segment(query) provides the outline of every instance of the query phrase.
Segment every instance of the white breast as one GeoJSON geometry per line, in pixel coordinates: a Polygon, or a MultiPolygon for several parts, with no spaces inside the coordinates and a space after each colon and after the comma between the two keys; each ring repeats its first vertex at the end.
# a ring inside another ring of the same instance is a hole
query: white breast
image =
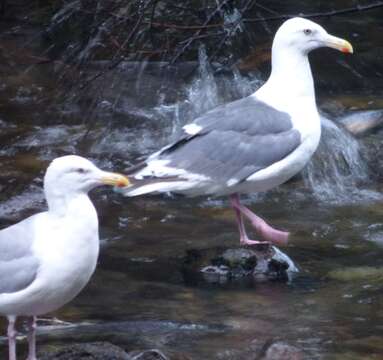
{"type": "Polygon", "coordinates": [[[259,171],[252,175],[244,182],[234,188],[228,189],[227,193],[234,192],[246,193],[266,191],[280,185],[285,182],[303,169],[317,148],[319,143],[321,132],[320,118],[314,100],[310,97],[303,97],[288,101],[285,97],[284,101],[275,101],[270,105],[278,108],[278,110],[287,112],[291,117],[294,129],[298,130],[301,135],[301,145],[289,155],[281,161],[277,162],[266,168],[259,171]]]}
{"type": "Polygon", "coordinates": [[[10,294],[4,294],[0,296],[0,301],[3,312],[18,315],[39,315],[55,310],[71,300],[79,293],[88,282],[96,267],[99,249],[98,225],[97,214],[89,199],[86,199],[90,202],[74,201],[71,205],[66,216],[57,218],[48,213],[42,213],[36,224],[36,240],[33,248],[35,254],[41,262],[36,279],[30,286],[23,290],[10,294]]]}

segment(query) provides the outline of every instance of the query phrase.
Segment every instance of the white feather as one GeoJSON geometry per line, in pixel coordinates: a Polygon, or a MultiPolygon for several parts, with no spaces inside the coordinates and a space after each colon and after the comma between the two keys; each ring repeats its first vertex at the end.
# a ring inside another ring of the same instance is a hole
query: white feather
{"type": "Polygon", "coordinates": [[[191,123],[186,125],[182,128],[187,134],[191,135],[195,135],[201,131],[202,129],[202,127],[194,123],[191,123]]]}

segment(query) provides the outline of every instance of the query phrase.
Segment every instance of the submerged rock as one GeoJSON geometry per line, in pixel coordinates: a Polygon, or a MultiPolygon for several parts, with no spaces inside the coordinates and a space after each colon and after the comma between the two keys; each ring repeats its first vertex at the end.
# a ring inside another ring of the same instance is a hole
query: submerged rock
{"type": "Polygon", "coordinates": [[[129,353],[130,357],[129,359],[132,360],[171,360],[164,353],[156,349],[150,349],[152,350],[140,351],[134,351],[129,353]]]}
{"type": "Polygon", "coordinates": [[[356,136],[362,136],[375,131],[383,127],[383,110],[370,110],[368,111],[356,111],[343,117],[339,119],[339,122],[351,133],[356,136]]]}
{"type": "Polygon", "coordinates": [[[303,360],[304,356],[303,352],[299,349],[296,347],[291,345],[284,342],[278,341],[269,346],[266,352],[264,357],[262,357],[262,360],[303,360]]]}
{"type": "Polygon", "coordinates": [[[139,351],[133,351],[128,353],[120,347],[107,342],[97,342],[93,343],[86,343],[61,346],[55,349],[44,351],[40,354],[39,359],[42,360],[170,360],[162,351],[154,349],[139,351]]]}
{"type": "Polygon", "coordinates": [[[184,268],[183,274],[187,282],[202,282],[223,284],[236,282],[251,281],[261,282],[266,281],[289,281],[294,273],[298,272],[297,268],[289,257],[274,246],[267,244],[264,244],[250,248],[219,249],[195,250],[189,251],[187,255],[184,259],[184,268]]]}
{"type": "Polygon", "coordinates": [[[131,356],[121,348],[117,346],[107,342],[97,342],[91,343],[76,344],[64,346],[55,349],[44,351],[40,354],[39,359],[42,360],[132,360],[131,356]]]}
{"type": "Polygon", "coordinates": [[[239,349],[229,349],[223,350],[218,354],[217,358],[221,360],[233,360],[231,359],[240,360],[300,360],[307,359],[303,350],[284,341],[279,340],[274,342],[272,339],[267,340],[253,339],[250,344],[239,349]]]}

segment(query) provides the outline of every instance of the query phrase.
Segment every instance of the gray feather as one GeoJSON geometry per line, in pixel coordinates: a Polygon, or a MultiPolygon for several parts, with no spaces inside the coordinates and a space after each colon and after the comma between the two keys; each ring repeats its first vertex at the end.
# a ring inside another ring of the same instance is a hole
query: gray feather
{"type": "Polygon", "coordinates": [[[263,102],[256,100],[254,97],[250,96],[217,107],[199,117],[193,122],[197,125],[202,126],[205,131],[216,129],[223,131],[233,131],[244,134],[250,135],[263,135],[280,133],[291,129],[292,125],[290,117],[287,113],[279,111],[263,102]]]}
{"type": "Polygon", "coordinates": [[[223,183],[235,178],[237,183],[243,181],[254,173],[271,165],[283,159],[295,150],[301,143],[300,133],[294,129],[289,115],[251,97],[247,97],[218,107],[198,118],[193,122],[202,128],[197,134],[193,135],[186,134],[173,144],[167,147],[159,154],[157,158],[170,161],[168,166],[185,170],[189,172],[208,176],[214,181],[223,183]]]}

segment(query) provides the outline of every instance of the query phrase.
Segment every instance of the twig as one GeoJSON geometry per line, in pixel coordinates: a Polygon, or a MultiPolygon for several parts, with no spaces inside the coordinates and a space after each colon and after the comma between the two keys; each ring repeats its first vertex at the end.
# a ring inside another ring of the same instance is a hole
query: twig
{"type": "MultiPolygon", "coordinates": [[[[173,65],[177,60],[185,51],[191,44],[200,34],[203,28],[197,30],[194,34],[186,43],[177,53],[170,62],[170,65],[173,65]]],[[[203,25],[203,27],[206,27],[210,22],[213,18],[222,8],[228,1],[229,0],[224,0],[223,2],[219,4],[216,8],[209,16],[203,25]]]]}
{"type": "MultiPolygon", "coordinates": [[[[174,29],[182,31],[194,31],[190,37],[178,42],[178,47],[168,64],[173,65],[190,46],[195,40],[224,35],[215,48],[214,52],[209,56],[208,60],[212,61],[222,49],[228,37],[230,37],[240,22],[245,23],[255,23],[259,22],[280,20],[298,16],[309,18],[327,17],[354,13],[383,7],[383,1],[377,1],[371,4],[363,5],[357,5],[353,7],[327,11],[323,12],[294,14],[277,14],[266,17],[248,18],[243,17],[244,13],[251,7],[256,6],[273,14],[275,11],[261,4],[257,1],[248,1],[241,11],[241,18],[236,22],[231,24],[231,28],[226,33],[222,30],[212,33],[207,30],[222,28],[225,23],[210,23],[222,9],[231,0],[222,0],[206,19],[203,24],[197,25],[186,25],[164,22],[154,21],[154,10],[158,0],[147,0],[142,7],[138,10],[139,16],[132,29],[121,45],[114,37],[110,38],[118,50],[114,55],[109,65],[103,70],[87,79],[79,88],[84,89],[90,83],[118,66],[125,58],[122,54],[126,49],[128,45],[134,37],[137,41],[138,32],[142,24],[148,24],[147,30],[157,27],[174,29]],[[154,5],[149,15],[149,19],[144,19],[147,14],[147,9],[150,5],[154,5]]],[[[125,19],[130,22],[133,20],[131,15],[129,16],[120,15],[110,12],[111,16],[119,18],[121,20],[125,19]]],[[[166,54],[171,47],[168,43],[168,50],[152,51],[148,51],[149,54],[160,53],[166,54]]],[[[141,50],[135,53],[146,53],[141,50]]],[[[177,37],[175,32],[171,37],[177,37]]]]}
{"type": "MultiPolygon", "coordinates": [[[[231,27],[230,31],[225,34],[225,35],[221,40],[219,44],[213,53],[213,54],[210,55],[208,59],[208,62],[211,62],[214,58],[219,52],[223,46],[225,42],[232,34],[236,29],[238,25],[242,22],[242,15],[236,22],[231,25],[231,27]]],[[[248,0],[248,1],[245,6],[241,9],[241,15],[245,13],[251,4],[253,0],[248,0]]]]}
{"type": "MultiPolygon", "coordinates": [[[[298,14],[292,14],[276,15],[268,17],[256,18],[245,18],[241,20],[244,22],[253,22],[270,21],[290,18],[299,16],[306,18],[325,17],[337,15],[342,15],[348,13],[360,11],[368,10],[380,7],[383,7],[383,2],[379,2],[374,4],[364,5],[357,5],[356,7],[337,10],[333,10],[325,12],[319,13],[312,13],[306,14],[302,13],[298,14]]],[[[144,21],[144,23],[150,23],[154,27],[159,27],[176,29],[181,30],[202,30],[212,28],[222,27],[225,24],[221,23],[198,25],[182,25],[169,23],[165,23],[144,21]]],[[[277,14],[277,12],[258,3],[254,3],[250,6],[257,6],[271,13],[277,14]]]]}
{"type": "Polygon", "coordinates": [[[81,91],[82,90],[86,87],[93,81],[105,74],[107,72],[117,67],[124,59],[124,57],[120,56],[121,53],[125,48],[131,39],[135,34],[142,22],[145,15],[145,11],[149,5],[152,1],[153,0],[148,0],[145,5],[141,10],[141,14],[139,18],[131,31],[123,43],[120,48],[113,57],[112,62],[107,68],[105,71],[101,71],[96,74],[80,86],[81,91]],[[113,61],[118,55],[119,57],[117,60],[113,61]]]}
{"type": "MultiPolygon", "coordinates": [[[[202,25],[182,25],[165,23],[153,22],[152,21],[151,25],[156,27],[160,27],[176,29],[181,30],[202,30],[210,28],[214,28],[223,26],[223,23],[219,23],[202,25]]],[[[148,22],[146,21],[146,23],[150,23],[148,22]]]]}
{"type": "Polygon", "coordinates": [[[351,13],[369,10],[381,7],[383,7],[383,0],[375,3],[366,5],[358,5],[354,7],[336,10],[326,11],[328,12],[313,13],[303,14],[305,13],[297,14],[287,14],[267,17],[261,18],[251,18],[243,19],[243,22],[252,23],[257,22],[268,21],[272,21],[277,20],[286,19],[299,16],[305,18],[311,18],[326,17],[351,13]]]}
{"type": "MultiPolygon", "coordinates": [[[[223,35],[226,33],[223,31],[219,31],[221,32],[211,33],[202,34],[194,38],[195,40],[200,39],[214,37],[223,35]]],[[[181,44],[185,43],[189,40],[187,39],[180,42],[178,43],[181,44]]]]}

